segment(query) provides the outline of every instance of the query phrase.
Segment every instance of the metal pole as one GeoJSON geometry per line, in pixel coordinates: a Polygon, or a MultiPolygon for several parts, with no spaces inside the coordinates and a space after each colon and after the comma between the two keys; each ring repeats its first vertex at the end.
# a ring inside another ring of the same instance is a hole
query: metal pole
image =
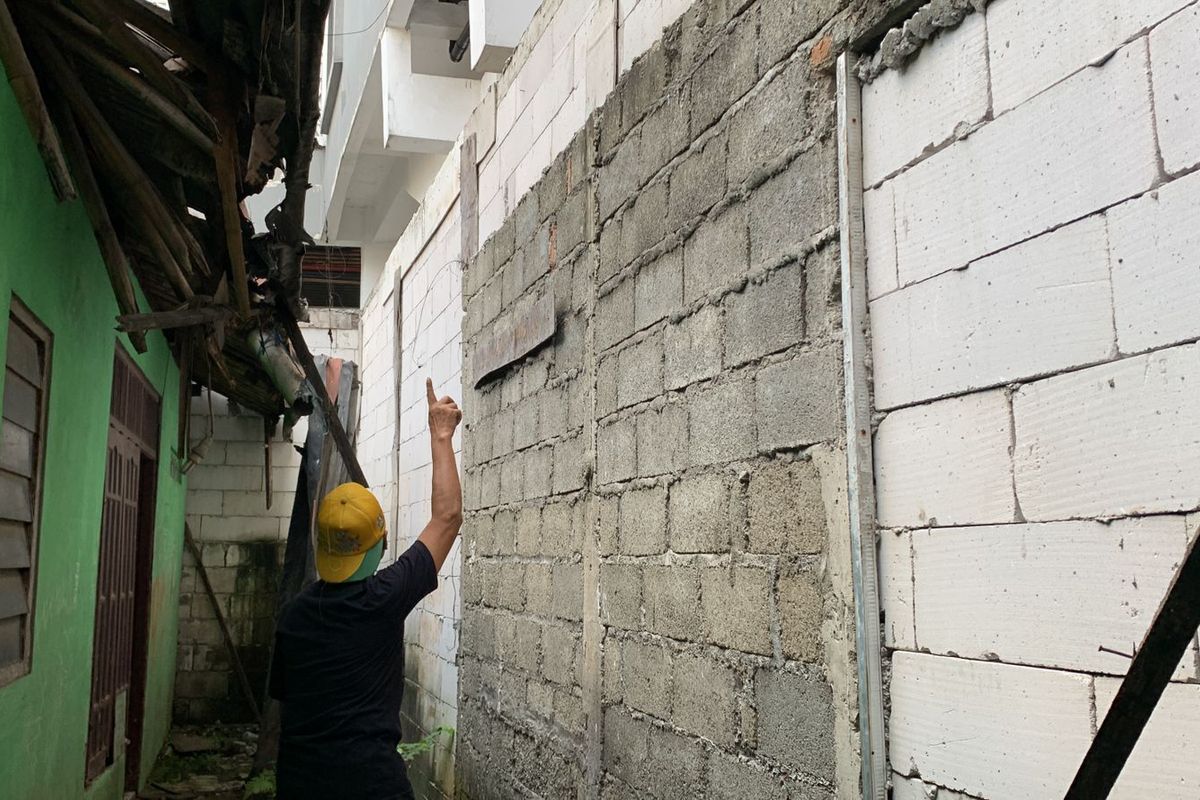
{"type": "Polygon", "coordinates": [[[860,85],[851,73],[847,54],[843,53],[837,62],[839,209],[843,326],[843,361],[847,440],[847,471],[856,625],[862,781],[863,800],[886,800],[887,774],[883,709],[883,692],[877,558],[875,530],[875,498],[872,452],[871,401],[867,361],[869,355],[867,341],[868,326],[863,209],[860,85]]]}

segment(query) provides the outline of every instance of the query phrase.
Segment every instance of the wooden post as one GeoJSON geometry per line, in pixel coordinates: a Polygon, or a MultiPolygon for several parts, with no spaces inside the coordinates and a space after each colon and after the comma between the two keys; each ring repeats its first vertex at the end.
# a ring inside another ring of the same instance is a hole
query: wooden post
{"type": "Polygon", "coordinates": [[[328,430],[349,473],[351,480],[365,487],[369,487],[352,445],[342,424],[336,407],[329,396],[325,383],[305,342],[296,320],[286,302],[281,302],[279,306],[279,317],[295,350],[301,365],[325,416],[328,430]]]}
{"type": "Polygon", "coordinates": [[[1118,691],[1066,795],[1064,800],[1106,800],[1179,663],[1200,626],[1200,535],[1192,534],[1192,542],[1118,691]]]}
{"type": "Polygon", "coordinates": [[[44,162],[56,197],[60,201],[77,199],[76,188],[67,164],[57,132],[49,116],[34,72],[26,53],[6,0],[0,0],[0,56],[16,99],[44,162]]]}

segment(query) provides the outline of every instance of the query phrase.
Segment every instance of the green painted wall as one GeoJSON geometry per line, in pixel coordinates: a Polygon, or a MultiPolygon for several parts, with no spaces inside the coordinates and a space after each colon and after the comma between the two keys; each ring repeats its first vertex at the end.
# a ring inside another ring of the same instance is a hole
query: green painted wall
{"type": "MultiPolygon", "coordinates": [[[[82,205],[77,202],[57,205],[38,155],[5,78],[0,84],[0,313],[7,314],[11,297],[17,294],[54,334],[36,598],[32,672],[0,690],[0,795],[13,800],[81,797],[120,798],[124,765],[119,764],[84,793],[84,767],[92,657],[92,633],[113,354],[118,337],[113,328],[117,307],[82,205]]],[[[178,372],[162,336],[156,334],[138,364],[163,397],[163,429],[157,504],[149,667],[143,764],[151,764],[169,729],[176,646],[178,590],[181,560],[185,485],[170,473],[178,407],[178,372]]],[[[5,352],[7,324],[0,325],[0,360],[5,352]]]]}

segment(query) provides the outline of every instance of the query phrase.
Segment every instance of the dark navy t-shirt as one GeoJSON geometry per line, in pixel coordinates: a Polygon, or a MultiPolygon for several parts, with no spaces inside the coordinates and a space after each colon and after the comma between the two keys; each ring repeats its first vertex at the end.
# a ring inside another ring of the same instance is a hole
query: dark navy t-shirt
{"type": "Polygon", "coordinates": [[[405,616],[438,585],[433,558],[423,543],[417,541],[393,564],[362,581],[346,584],[312,583],[285,607],[278,626],[270,682],[270,695],[282,702],[281,734],[276,787],[280,800],[304,800],[311,798],[350,800],[413,797],[402,758],[395,749],[401,739],[400,710],[404,682],[403,631],[405,616]]]}

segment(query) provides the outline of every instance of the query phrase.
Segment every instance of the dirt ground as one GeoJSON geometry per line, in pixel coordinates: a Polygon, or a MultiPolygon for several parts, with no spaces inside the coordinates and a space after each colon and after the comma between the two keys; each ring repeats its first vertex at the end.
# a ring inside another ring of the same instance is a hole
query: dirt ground
{"type": "Polygon", "coordinates": [[[146,787],[141,793],[126,797],[159,800],[190,800],[197,797],[206,800],[242,800],[246,798],[259,798],[263,800],[274,797],[274,774],[263,775],[246,785],[257,741],[257,726],[235,725],[214,726],[184,726],[175,728],[162,755],[158,758],[146,787]]]}

